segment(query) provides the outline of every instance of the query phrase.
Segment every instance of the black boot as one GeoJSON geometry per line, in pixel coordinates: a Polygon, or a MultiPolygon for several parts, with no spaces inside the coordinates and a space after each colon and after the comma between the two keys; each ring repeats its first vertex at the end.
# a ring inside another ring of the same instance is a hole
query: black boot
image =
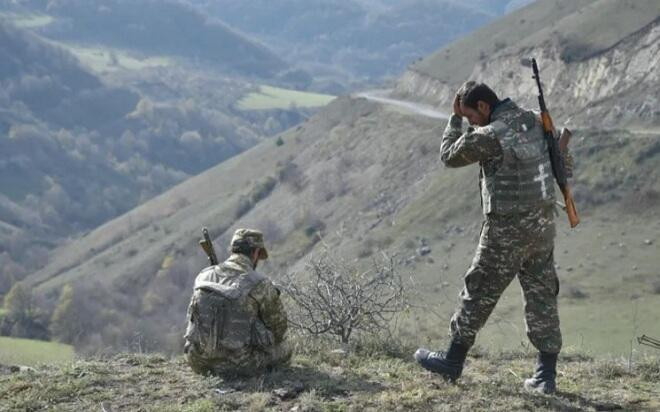
{"type": "Polygon", "coordinates": [[[453,382],[459,378],[462,372],[463,366],[469,347],[452,342],[447,352],[431,352],[427,349],[421,348],[416,351],[414,355],[415,360],[424,368],[432,372],[439,374],[449,381],[453,382]]]}
{"type": "Polygon", "coordinates": [[[535,374],[530,378],[525,380],[524,385],[525,389],[536,392],[546,394],[551,394],[556,392],[556,385],[555,381],[556,375],[556,366],[558,354],[554,353],[539,352],[537,359],[535,374]]]}

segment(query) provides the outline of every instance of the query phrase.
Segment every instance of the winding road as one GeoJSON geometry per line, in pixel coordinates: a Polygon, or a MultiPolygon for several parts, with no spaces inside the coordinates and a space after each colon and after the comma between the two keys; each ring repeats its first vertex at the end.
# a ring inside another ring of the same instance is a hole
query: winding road
{"type": "Polygon", "coordinates": [[[383,104],[395,106],[416,114],[428,117],[440,119],[448,119],[448,115],[445,113],[438,110],[431,105],[414,102],[395,99],[388,97],[390,90],[375,90],[373,91],[367,91],[354,94],[354,96],[363,98],[383,104]]]}

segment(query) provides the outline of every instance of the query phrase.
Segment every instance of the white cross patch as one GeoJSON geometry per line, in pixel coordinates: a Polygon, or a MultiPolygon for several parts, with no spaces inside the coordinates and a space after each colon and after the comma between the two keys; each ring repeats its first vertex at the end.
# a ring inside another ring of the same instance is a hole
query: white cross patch
{"type": "Polygon", "coordinates": [[[543,199],[547,199],[547,189],[545,179],[550,176],[545,172],[544,165],[542,164],[540,165],[539,166],[539,175],[533,179],[535,180],[533,181],[540,181],[541,183],[541,187],[543,199]]]}

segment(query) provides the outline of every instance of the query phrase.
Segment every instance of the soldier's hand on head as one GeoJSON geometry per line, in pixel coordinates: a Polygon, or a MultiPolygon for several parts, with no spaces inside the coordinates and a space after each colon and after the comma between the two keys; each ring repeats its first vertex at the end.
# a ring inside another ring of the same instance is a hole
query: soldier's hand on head
{"type": "Polygon", "coordinates": [[[463,118],[463,114],[460,107],[460,98],[458,94],[458,92],[455,96],[453,103],[453,113],[458,116],[463,118]]]}

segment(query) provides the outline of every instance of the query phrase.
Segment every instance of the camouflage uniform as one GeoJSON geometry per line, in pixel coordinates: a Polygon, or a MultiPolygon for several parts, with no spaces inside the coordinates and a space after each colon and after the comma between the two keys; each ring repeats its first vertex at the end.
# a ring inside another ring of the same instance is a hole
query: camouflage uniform
{"type": "MultiPolygon", "coordinates": [[[[261,372],[264,368],[287,362],[292,354],[285,340],[285,333],[287,329],[287,318],[279,297],[280,293],[267,277],[253,270],[252,260],[243,254],[232,254],[223,264],[204,268],[195,280],[194,291],[188,310],[188,325],[185,337],[186,341],[185,351],[188,362],[195,371],[200,372],[249,374],[261,372]]],[[[231,244],[238,239],[244,240],[257,232],[257,239],[262,239],[259,232],[239,228],[231,244]]],[[[260,257],[268,257],[264,248],[260,257]]]]}
{"type": "Polygon", "coordinates": [[[494,108],[488,126],[467,129],[463,134],[461,117],[452,115],[445,131],[441,146],[441,159],[448,167],[460,167],[479,162],[482,205],[485,218],[474,259],[464,278],[465,284],[459,296],[459,306],[450,323],[450,333],[454,341],[467,347],[472,346],[478,331],[482,328],[503,292],[516,275],[519,279],[523,295],[527,335],[534,346],[541,352],[558,353],[562,345],[557,307],[558,279],[555,271],[553,254],[555,231],[554,220],[554,182],[540,122],[534,113],[520,109],[507,98],[494,108]]]}

